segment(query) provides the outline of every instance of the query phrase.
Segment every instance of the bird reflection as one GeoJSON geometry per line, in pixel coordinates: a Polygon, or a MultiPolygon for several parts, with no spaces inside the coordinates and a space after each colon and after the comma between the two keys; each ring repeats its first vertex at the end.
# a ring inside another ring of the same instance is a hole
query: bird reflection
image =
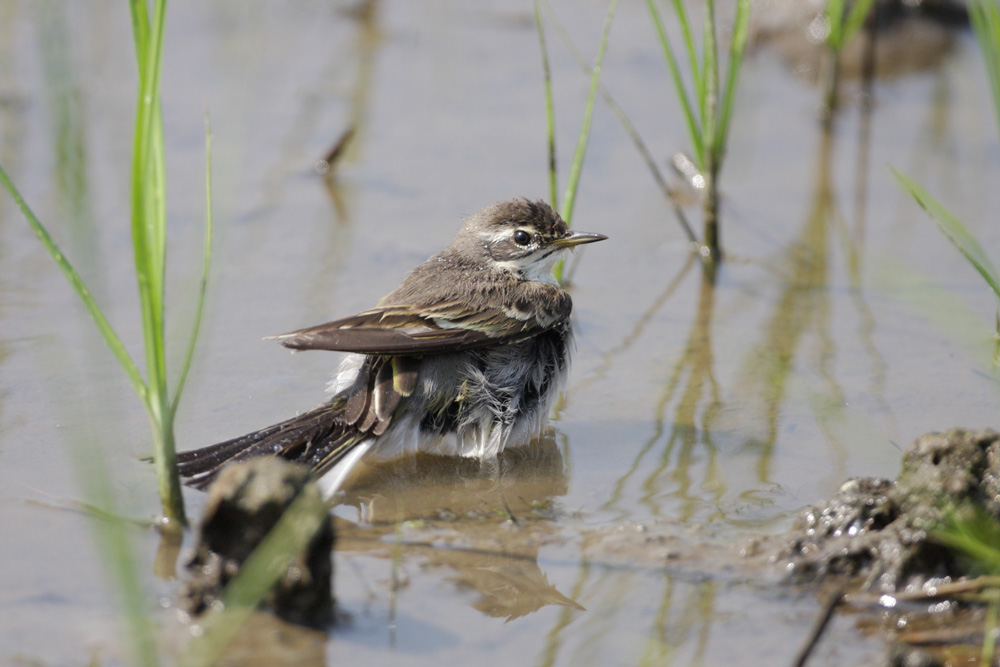
{"type": "Polygon", "coordinates": [[[558,591],[548,580],[537,564],[537,547],[529,554],[445,552],[445,558],[437,559],[438,564],[454,567],[458,575],[450,580],[459,588],[479,592],[479,598],[472,606],[485,615],[509,621],[530,614],[547,605],[557,605],[580,610],[586,609],[558,591]]]}
{"type": "Polygon", "coordinates": [[[568,491],[563,457],[551,431],[526,447],[507,449],[495,461],[483,462],[477,460],[423,455],[360,469],[336,509],[339,552],[390,558],[401,549],[403,559],[420,558],[421,567],[440,568],[457,590],[479,593],[472,606],[485,615],[511,621],[551,604],[582,610],[580,605],[559,592],[537,565],[539,547],[558,540],[552,500],[568,491]],[[344,518],[345,510],[355,513],[351,519],[344,518]]]}

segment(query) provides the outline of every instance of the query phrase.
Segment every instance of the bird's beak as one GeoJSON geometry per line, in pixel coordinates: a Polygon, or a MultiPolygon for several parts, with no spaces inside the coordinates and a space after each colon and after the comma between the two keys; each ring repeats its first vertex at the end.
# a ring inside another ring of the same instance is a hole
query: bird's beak
{"type": "Polygon", "coordinates": [[[559,248],[572,247],[579,245],[595,242],[608,239],[605,235],[594,233],[574,232],[564,237],[551,242],[551,245],[559,248]]]}

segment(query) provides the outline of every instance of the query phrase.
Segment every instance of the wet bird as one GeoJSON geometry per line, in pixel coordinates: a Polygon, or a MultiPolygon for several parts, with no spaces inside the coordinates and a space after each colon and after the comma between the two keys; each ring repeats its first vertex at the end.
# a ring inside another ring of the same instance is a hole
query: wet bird
{"type": "Polygon", "coordinates": [[[379,301],[375,308],[338,320],[272,338],[294,350],[326,350],[347,352],[329,386],[333,398],[318,407],[280,423],[216,445],[178,454],[180,472],[192,486],[205,488],[226,462],[274,454],[313,468],[326,495],[334,495],[353,466],[363,455],[384,459],[415,452],[492,459],[508,446],[524,445],[541,433],[553,402],[564,384],[572,341],[570,296],[553,277],[554,264],[572,247],[608,238],[600,234],[573,232],[547,203],[522,199],[501,202],[481,210],[465,222],[449,246],[412,270],[400,286],[379,301]]]}

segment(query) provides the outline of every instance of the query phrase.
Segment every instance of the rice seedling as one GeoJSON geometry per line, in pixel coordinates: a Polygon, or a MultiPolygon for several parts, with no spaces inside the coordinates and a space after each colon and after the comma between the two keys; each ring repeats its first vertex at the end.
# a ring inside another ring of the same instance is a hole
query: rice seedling
{"type": "MultiPolygon", "coordinates": [[[[1000,524],[994,516],[981,507],[975,507],[971,517],[960,517],[957,512],[951,514],[945,526],[935,534],[941,542],[972,559],[982,571],[995,575],[1000,573],[1000,524]]],[[[897,170],[891,167],[894,177],[928,213],[944,234],[977,271],[1000,300],[1000,275],[979,242],[966,226],[941,203],[920,186],[897,170]]],[[[970,0],[968,7],[970,19],[985,62],[997,124],[1000,131],[1000,7],[992,0],[970,0]]],[[[995,664],[997,634],[1000,630],[1000,588],[993,586],[983,593],[982,599],[987,605],[983,644],[980,657],[982,664],[995,664]]],[[[997,335],[1000,342],[1000,315],[997,319],[997,335]]]]}
{"type": "MultiPolygon", "coordinates": [[[[164,338],[164,284],[166,247],[163,131],[159,99],[159,77],[165,17],[165,1],[156,1],[151,19],[145,0],[131,0],[131,13],[139,75],[139,86],[131,170],[132,230],[135,269],[139,288],[146,359],[145,378],[75,268],[20,193],[4,169],[0,166],[0,179],[44,247],[77,294],[146,409],[152,427],[154,454],[163,518],[158,525],[165,535],[178,540],[186,520],[174,460],[173,419],[190,366],[202,312],[211,246],[210,134],[206,120],[206,185],[208,209],[200,291],[195,313],[193,329],[173,394],[168,394],[164,338]]],[[[101,447],[91,438],[82,436],[70,452],[85,496],[90,500],[82,505],[93,520],[97,543],[107,567],[108,576],[119,597],[135,664],[154,665],[159,663],[156,638],[127,520],[118,515],[111,479],[101,447]]]]}
{"type": "Polygon", "coordinates": [[[848,43],[862,26],[874,4],[874,0],[858,0],[851,5],[850,9],[845,12],[845,0],[828,0],[826,5],[825,18],[827,25],[826,44],[835,54],[839,54],[846,43],[848,43]]]}
{"type": "Polygon", "coordinates": [[[976,505],[970,507],[967,512],[951,511],[944,525],[934,533],[935,539],[969,560],[974,570],[985,574],[981,578],[986,584],[981,592],[968,598],[986,604],[986,612],[983,645],[981,651],[981,664],[992,665],[996,654],[997,633],[1000,629],[1000,589],[997,576],[1000,572],[1000,524],[984,507],[976,505]]]}
{"type": "MultiPolygon", "coordinates": [[[[1000,299],[1000,276],[984,249],[965,224],[950,212],[944,205],[916,183],[891,166],[894,177],[928,213],[944,234],[966,258],[1000,299]]],[[[1000,6],[991,0],[971,0],[969,4],[969,14],[986,66],[994,107],[1000,131],[1000,6]]]]}
{"type": "Polygon", "coordinates": [[[934,533],[936,539],[972,560],[980,572],[986,574],[1000,574],[1000,526],[987,510],[978,505],[969,507],[967,512],[961,512],[953,509],[949,514],[944,526],[934,533]]]}
{"type": "Polygon", "coordinates": [[[747,43],[750,12],[749,0],[738,0],[729,42],[729,59],[724,83],[720,89],[719,51],[714,0],[704,2],[703,41],[700,58],[695,46],[691,20],[683,0],[671,0],[681,28],[687,60],[687,69],[693,90],[689,92],[677,58],[655,0],[646,0],[683,114],[692,148],[693,162],[696,172],[691,180],[702,196],[704,229],[701,255],[706,262],[714,265],[721,257],[718,183],[725,154],[739,76],[747,43]]]}
{"type": "Polygon", "coordinates": [[[998,125],[998,131],[1000,131],[1000,6],[989,0],[970,0],[968,8],[971,23],[986,65],[987,75],[992,95],[993,106],[998,125]]]}
{"type": "Polygon", "coordinates": [[[830,65],[827,71],[825,109],[824,121],[829,122],[832,118],[836,103],[836,93],[839,85],[840,69],[840,55],[845,45],[850,42],[864,24],[874,4],[874,0],[857,0],[847,9],[845,0],[827,0],[824,17],[826,35],[825,42],[830,54],[830,65]]]}
{"type": "MultiPolygon", "coordinates": [[[[598,83],[598,91],[608,108],[616,117],[647,167],[654,181],[663,193],[667,202],[673,209],[682,231],[690,242],[697,245],[698,241],[678,200],[677,193],[668,183],[666,178],[657,164],[654,156],[625,112],[602,82],[598,83]]],[[[567,31],[547,2],[545,8],[554,27],[568,50],[585,73],[590,74],[591,67],[586,62],[567,31]]],[[[555,193],[555,181],[551,185],[551,191],[555,193]]],[[[550,169],[550,175],[554,175],[554,171],[550,169]]],[[[543,65],[547,66],[547,60],[543,65]]]]}
{"type": "Polygon", "coordinates": [[[135,532],[146,533],[151,527],[151,521],[138,521],[120,514],[121,503],[114,491],[115,487],[108,461],[96,436],[85,426],[74,431],[70,454],[82,493],[89,500],[70,504],[72,508],[82,513],[88,518],[105,576],[112,589],[120,611],[123,628],[122,639],[130,653],[130,663],[147,667],[159,665],[158,646],[154,623],[149,610],[151,605],[140,574],[141,565],[135,549],[135,532]]]}
{"type": "Polygon", "coordinates": [[[896,179],[927,212],[945,235],[966,258],[1000,299],[1000,275],[978,241],[965,225],[942,204],[919,185],[891,166],[891,171],[896,179]]]}
{"type": "MultiPolygon", "coordinates": [[[[211,128],[206,114],[206,225],[199,291],[191,330],[177,375],[171,384],[168,377],[164,331],[166,250],[165,151],[159,92],[166,0],[154,0],[151,15],[146,0],[129,0],[139,77],[131,170],[131,226],[134,266],[139,291],[145,362],[145,376],[75,268],[0,165],[0,180],[53,260],[73,288],[146,409],[152,427],[153,453],[163,514],[159,527],[166,536],[178,539],[186,523],[176,463],[173,424],[191,365],[202,318],[212,243],[211,128]]],[[[152,666],[160,663],[156,634],[128,522],[119,515],[106,460],[99,446],[84,437],[71,452],[87,501],[80,504],[94,522],[97,541],[112,585],[117,589],[131,644],[132,663],[152,666]]],[[[326,503],[307,499],[295,502],[225,590],[226,610],[213,610],[202,622],[203,635],[184,652],[182,664],[213,664],[292,559],[300,553],[320,522],[328,519],[326,503]]]]}
{"type": "Polygon", "coordinates": [[[145,378],[83,280],[21,195],[5,171],[0,168],[0,179],[48,252],[80,298],[144,406],[152,427],[153,457],[164,520],[160,528],[178,533],[186,523],[176,462],[173,424],[182,391],[190,366],[203,308],[210,254],[212,233],[210,176],[205,176],[208,202],[201,282],[191,335],[173,392],[169,388],[164,332],[166,245],[165,157],[159,91],[166,4],[165,0],[156,0],[151,17],[144,0],[130,0],[130,6],[139,78],[131,169],[131,225],[135,272],[138,285],[145,357],[145,378]]]}
{"type": "MultiPolygon", "coordinates": [[[[617,3],[617,0],[610,1],[598,51],[591,73],[590,85],[582,122],[569,170],[569,174],[562,197],[557,196],[558,182],[555,132],[555,121],[550,69],[539,0],[534,1],[534,15],[540,43],[544,80],[546,110],[550,200],[567,224],[571,224],[571,220],[583,165],[589,140],[594,103],[596,99],[602,66],[617,3]]],[[[563,263],[561,259],[555,267],[554,273],[558,282],[563,283],[563,263]]]]}

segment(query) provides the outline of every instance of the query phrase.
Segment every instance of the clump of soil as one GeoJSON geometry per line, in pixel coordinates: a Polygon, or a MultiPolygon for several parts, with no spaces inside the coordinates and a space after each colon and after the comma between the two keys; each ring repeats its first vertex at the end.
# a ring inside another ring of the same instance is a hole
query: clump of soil
{"type": "Polygon", "coordinates": [[[953,430],[921,436],[904,453],[902,471],[895,481],[877,478],[852,479],[845,483],[834,497],[804,510],[772,561],[781,564],[794,581],[815,583],[832,575],[863,577],[863,589],[888,593],[919,590],[930,581],[945,581],[968,574],[964,563],[934,538],[933,531],[940,529],[950,512],[970,512],[977,506],[1000,518],[1000,434],[992,430],[953,430]]]}
{"type": "MultiPolygon", "coordinates": [[[[295,500],[304,496],[311,506],[322,507],[324,501],[307,468],[272,457],[261,457],[227,466],[212,483],[195,551],[186,566],[190,577],[181,591],[182,605],[194,616],[220,603],[225,586],[238,574],[247,558],[260,544],[295,500]]],[[[262,607],[288,622],[311,627],[322,627],[333,621],[332,558],[334,535],[332,521],[326,520],[320,522],[307,547],[288,567],[262,603],[262,607]]]]}

